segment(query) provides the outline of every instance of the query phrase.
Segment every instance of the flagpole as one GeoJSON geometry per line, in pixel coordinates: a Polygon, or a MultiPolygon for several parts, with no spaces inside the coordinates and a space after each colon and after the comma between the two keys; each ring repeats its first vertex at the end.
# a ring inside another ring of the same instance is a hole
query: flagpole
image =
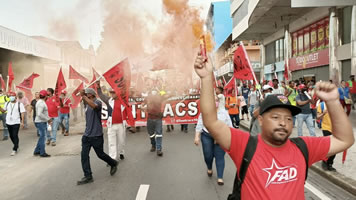
{"type": "MultiPolygon", "coordinates": [[[[93,85],[94,84],[98,81],[100,81],[103,77],[103,75],[99,75],[101,76],[94,81],[85,87],[84,89],[86,89],[93,85]]],[[[81,93],[79,92],[75,95],[77,96],[81,93]]]]}
{"type": "Polygon", "coordinates": [[[9,81],[9,76],[7,76],[7,83],[6,88],[6,92],[8,92],[8,91],[9,87],[8,89],[9,81]]]}

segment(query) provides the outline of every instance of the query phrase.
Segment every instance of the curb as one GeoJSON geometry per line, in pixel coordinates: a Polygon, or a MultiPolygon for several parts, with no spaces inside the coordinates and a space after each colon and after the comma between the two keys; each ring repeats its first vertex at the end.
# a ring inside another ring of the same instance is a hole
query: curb
{"type": "Polygon", "coordinates": [[[332,172],[323,170],[321,167],[321,162],[318,162],[311,166],[310,169],[332,182],[340,187],[354,195],[356,195],[356,181],[341,174],[337,172],[332,172]]]}
{"type": "MultiPolygon", "coordinates": [[[[314,171],[320,175],[324,177],[336,185],[340,187],[354,195],[356,195],[356,180],[354,180],[343,175],[337,172],[332,172],[326,171],[321,168],[321,162],[318,162],[311,166],[310,169],[314,171]]],[[[241,123],[241,120],[240,122],[240,127],[245,128],[243,129],[249,130],[249,128],[247,124],[245,123],[241,123]]]]}

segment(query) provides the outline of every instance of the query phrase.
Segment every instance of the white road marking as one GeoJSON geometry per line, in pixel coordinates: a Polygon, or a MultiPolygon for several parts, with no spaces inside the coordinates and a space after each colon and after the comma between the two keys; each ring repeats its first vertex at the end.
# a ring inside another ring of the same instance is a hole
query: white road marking
{"type": "Polygon", "coordinates": [[[148,191],[149,189],[149,185],[141,184],[136,197],[136,200],[146,200],[148,191]]]}
{"type": "Polygon", "coordinates": [[[305,187],[317,196],[322,200],[331,200],[331,199],[316,188],[307,182],[305,183],[305,187]]]}

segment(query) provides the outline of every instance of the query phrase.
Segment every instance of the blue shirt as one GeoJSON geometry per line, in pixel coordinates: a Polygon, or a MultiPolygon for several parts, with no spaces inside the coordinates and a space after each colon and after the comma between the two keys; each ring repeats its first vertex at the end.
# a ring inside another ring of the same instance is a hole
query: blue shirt
{"type": "Polygon", "coordinates": [[[248,95],[250,91],[251,90],[247,87],[243,87],[241,88],[242,92],[242,95],[245,99],[246,101],[248,99],[248,95]]]}
{"type": "Polygon", "coordinates": [[[344,100],[345,98],[346,95],[346,98],[350,98],[349,89],[348,87],[342,88],[343,87],[339,87],[338,90],[340,97],[341,100],[344,100]]]}
{"type": "Polygon", "coordinates": [[[96,99],[95,98],[94,103],[98,106],[94,109],[89,106],[90,105],[85,105],[85,112],[86,124],[86,128],[84,134],[84,136],[91,137],[96,137],[101,136],[103,135],[103,131],[101,119],[102,102],[100,100],[96,99]]]}

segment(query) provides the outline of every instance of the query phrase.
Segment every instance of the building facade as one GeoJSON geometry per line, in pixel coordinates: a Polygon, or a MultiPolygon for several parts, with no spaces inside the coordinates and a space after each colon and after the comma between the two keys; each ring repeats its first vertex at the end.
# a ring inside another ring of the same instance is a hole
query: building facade
{"type": "MultiPolygon", "coordinates": [[[[297,79],[302,78],[306,80],[332,80],[337,83],[344,79],[347,80],[350,74],[356,74],[356,51],[355,44],[356,32],[355,28],[356,18],[356,5],[341,5],[337,7],[325,6],[322,1],[319,5],[324,7],[312,7],[306,3],[301,7],[292,7],[292,0],[233,0],[231,3],[231,9],[230,13],[233,19],[234,28],[233,26],[232,39],[233,41],[250,39],[261,40],[261,61],[263,68],[264,79],[269,80],[277,76],[280,81],[284,79],[283,75],[286,68],[287,68],[292,79],[297,79]]],[[[333,1],[334,5],[337,5],[337,1],[333,1]]]]}

